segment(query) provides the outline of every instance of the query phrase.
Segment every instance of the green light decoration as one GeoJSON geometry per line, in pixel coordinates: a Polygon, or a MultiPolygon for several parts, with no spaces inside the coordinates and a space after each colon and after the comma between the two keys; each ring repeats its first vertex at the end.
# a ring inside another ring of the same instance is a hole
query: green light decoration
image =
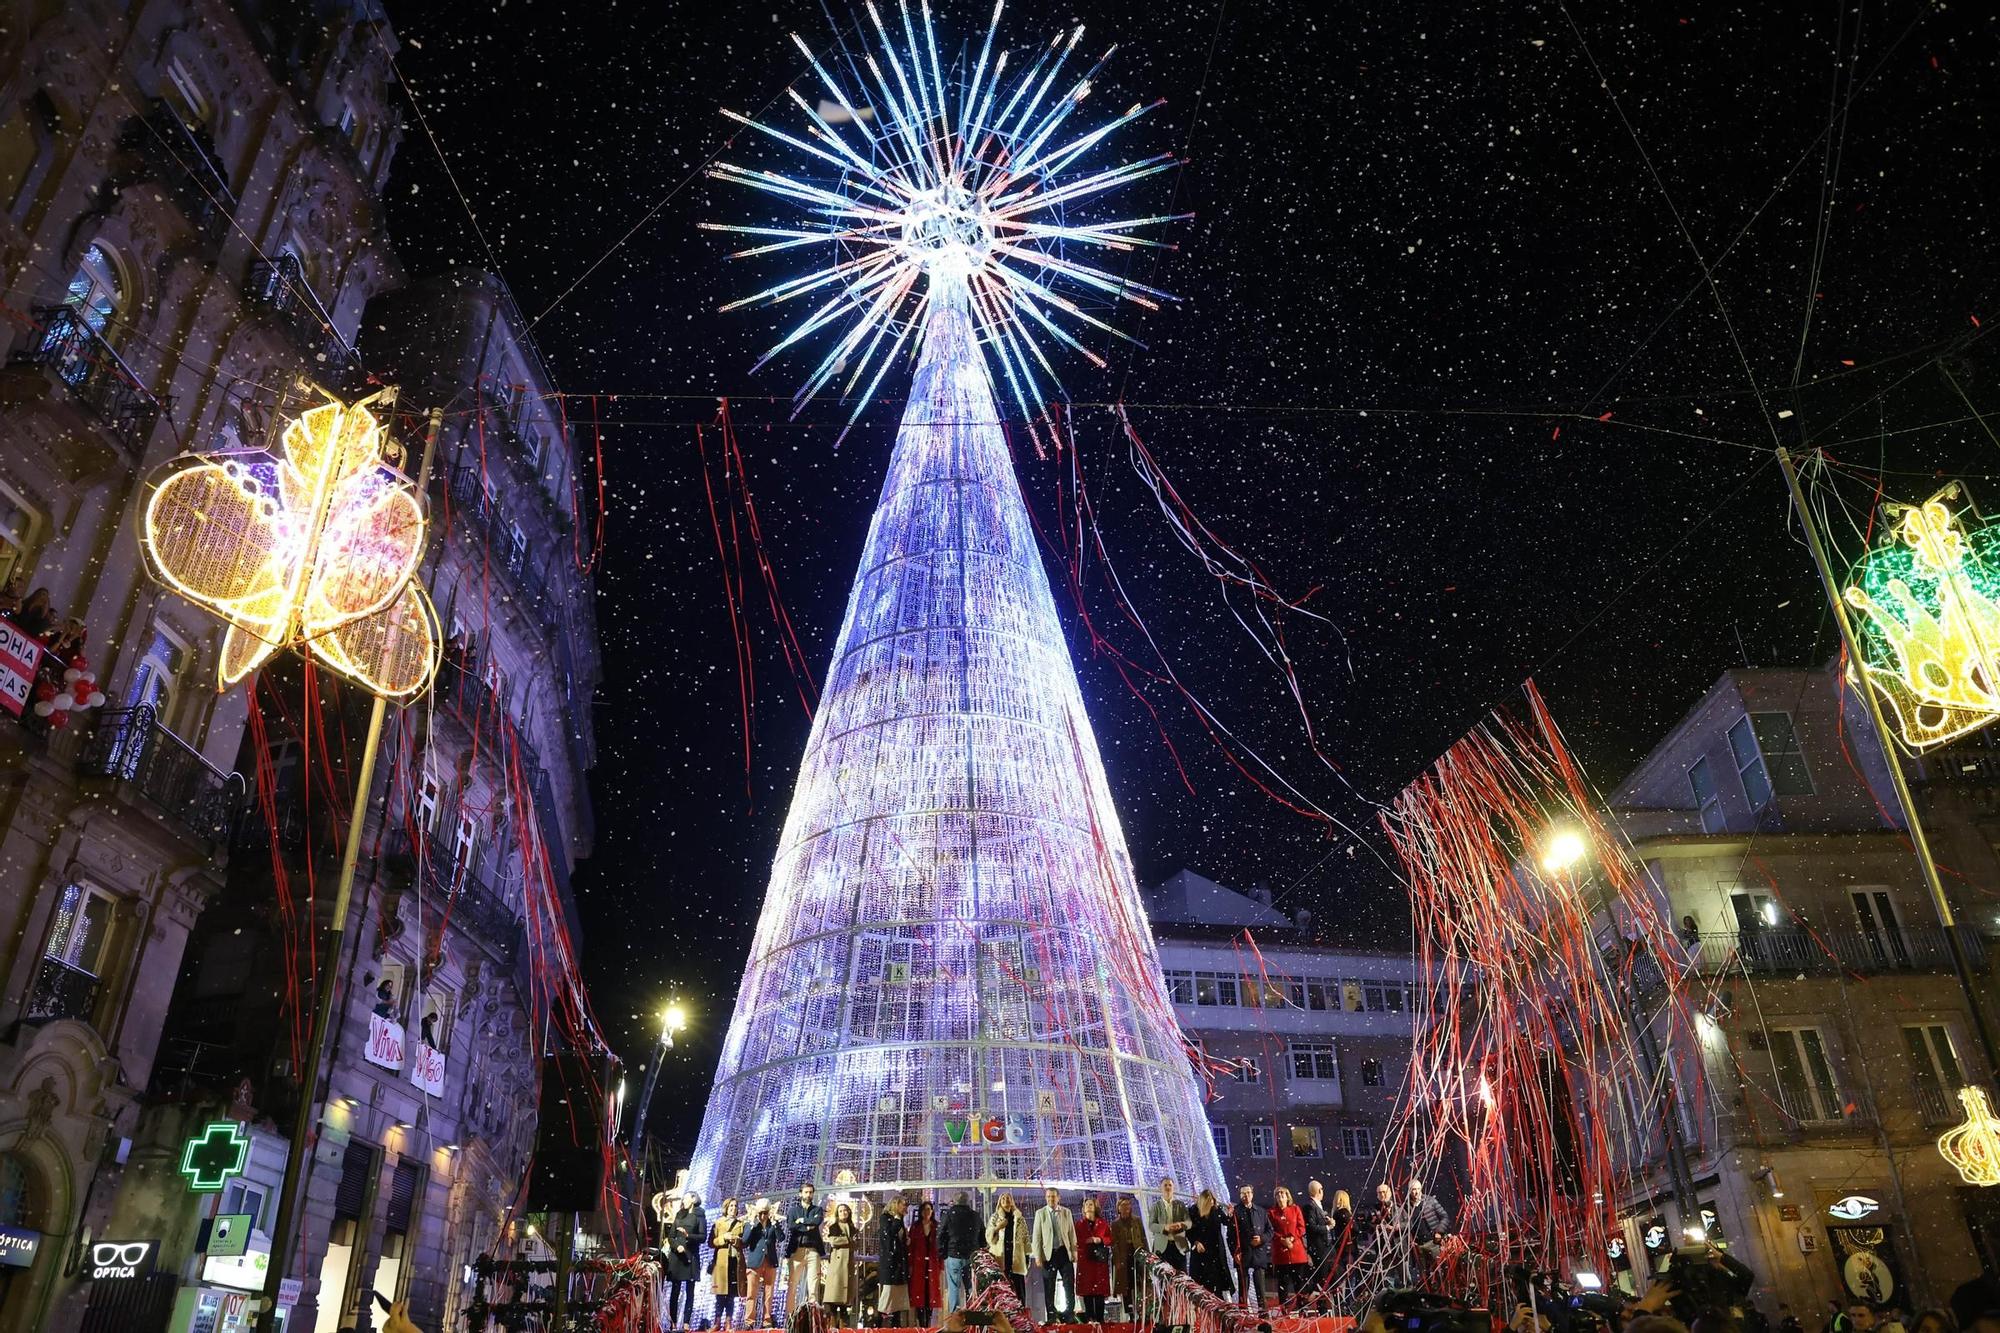
{"type": "Polygon", "coordinates": [[[1968,734],[2000,717],[2000,525],[1985,522],[1954,482],[1919,506],[1888,506],[1892,527],[1883,542],[1860,560],[1843,598],[1862,613],[1857,625],[1866,677],[1888,702],[1903,743],[1912,750],[1926,750],[1968,734]],[[1971,518],[1969,532],[1960,522],[1971,518]]]}
{"type": "Polygon", "coordinates": [[[211,1193],[221,1191],[229,1180],[244,1173],[250,1142],[235,1121],[219,1121],[208,1124],[200,1136],[187,1140],[179,1170],[188,1180],[191,1190],[198,1193],[211,1193]]]}

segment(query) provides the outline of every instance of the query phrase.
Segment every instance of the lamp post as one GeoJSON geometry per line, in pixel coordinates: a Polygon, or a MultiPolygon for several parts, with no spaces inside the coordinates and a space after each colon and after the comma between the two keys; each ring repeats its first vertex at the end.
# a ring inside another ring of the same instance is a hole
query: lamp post
{"type": "Polygon", "coordinates": [[[688,1019],[684,1005],[677,1000],[666,1005],[661,1014],[660,1037],[654,1061],[648,1072],[636,1106],[634,1127],[631,1138],[632,1151],[640,1164],[643,1178],[644,1150],[644,1131],[660,1070],[666,1055],[675,1045],[675,1034],[686,1029],[688,1019]]]}
{"type": "MultiPolygon", "coordinates": [[[[1679,1096],[1675,1072],[1659,1048],[1650,1016],[1645,1013],[1635,989],[1628,1018],[1648,1076],[1656,1077],[1665,1065],[1665,1077],[1658,1080],[1662,1091],[1662,1116],[1670,1180],[1681,1224],[1685,1230],[1700,1225],[1700,1212],[1680,1119],[1679,1096]]],[[[1610,905],[1597,886],[1597,876],[1584,865],[1592,853],[1586,835],[1567,825],[1556,825],[1547,832],[1538,860],[1543,873],[1550,878],[1566,878],[1580,894],[1587,872],[1593,891],[1588,915],[1593,922],[1600,909],[1609,914],[1610,905]]],[[[1618,993],[1609,974],[1604,977],[1609,993],[1618,993]]],[[[1594,947],[1591,952],[1600,969],[1603,965],[1603,957],[1594,947]]]]}

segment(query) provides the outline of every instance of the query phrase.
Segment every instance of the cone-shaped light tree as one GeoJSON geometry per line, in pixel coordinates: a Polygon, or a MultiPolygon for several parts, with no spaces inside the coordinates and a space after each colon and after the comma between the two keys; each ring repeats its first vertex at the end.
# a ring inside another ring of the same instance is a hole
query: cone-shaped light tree
{"type": "Polygon", "coordinates": [[[1052,389],[1041,344],[1109,326],[1058,288],[1151,301],[1160,294],[1115,280],[1082,257],[1139,244],[1133,232],[1163,218],[1096,221],[1083,217],[1103,191],[1168,164],[1164,157],[1098,172],[1075,167],[1087,149],[1145,107],[1074,139],[1061,132],[1096,73],[1061,74],[1082,33],[1065,34],[1012,76],[992,37],[949,70],[939,63],[926,7],[896,42],[871,7],[877,42],[866,95],[852,97],[806,52],[826,94],[798,136],[745,121],[840,170],[834,185],[722,164],[715,173],[803,205],[811,221],[788,227],[722,227],[771,239],[751,252],[828,245],[831,262],[750,299],[819,301],[779,346],[833,326],[837,344],[800,392],[806,398],[843,375],[857,414],[906,343],[917,353],[913,384],[807,746],[689,1178],[708,1198],[788,1191],[807,1181],[869,1190],[1042,1185],[1133,1192],[1169,1175],[1186,1184],[1224,1184],[1084,705],[1016,478],[994,386],[1031,421],[1052,389]]]}

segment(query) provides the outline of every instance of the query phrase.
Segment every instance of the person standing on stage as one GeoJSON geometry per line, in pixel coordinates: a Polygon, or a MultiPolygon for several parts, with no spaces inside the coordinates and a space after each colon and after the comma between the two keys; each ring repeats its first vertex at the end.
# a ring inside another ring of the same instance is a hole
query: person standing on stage
{"type": "Polygon", "coordinates": [[[1135,1211],[1133,1197],[1121,1194],[1116,1205],[1116,1213],[1111,1225],[1112,1247],[1112,1294],[1120,1303],[1124,1322],[1136,1322],[1138,1315],[1138,1291],[1144,1287],[1138,1276],[1139,1253],[1147,1249],[1145,1227],[1135,1211]]]}
{"type": "Polygon", "coordinates": [[[1164,1177],[1160,1182],[1159,1196],[1148,1205],[1146,1223],[1148,1245],[1155,1255],[1174,1268],[1186,1272],[1188,1266],[1190,1217],[1187,1205],[1174,1197],[1174,1180],[1164,1177]]]}
{"type": "Polygon", "coordinates": [[[721,1213],[711,1228],[709,1243],[713,1251],[711,1282],[714,1297],[715,1325],[718,1330],[734,1326],[736,1301],[745,1291],[742,1243],[746,1220],[739,1215],[737,1198],[728,1198],[723,1201],[721,1213]]]}
{"type": "Polygon", "coordinates": [[[1103,1218],[1097,1196],[1086,1195],[1082,1205],[1082,1213],[1075,1223],[1078,1246],[1076,1261],[1077,1290],[1082,1302],[1082,1318],[1085,1323],[1100,1324],[1104,1321],[1106,1298],[1110,1293],[1113,1256],[1111,1224],[1103,1218]]]}
{"type": "Polygon", "coordinates": [[[1016,1206],[1012,1193],[1004,1191],[998,1195],[996,1209],[988,1221],[986,1232],[988,1247],[998,1260],[1017,1299],[1025,1301],[1025,1280],[1028,1264],[1028,1220],[1016,1206]]]}
{"type": "Polygon", "coordinates": [[[1269,1211],[1272,1233],[1272,1269],[1279,1302],[1287,1306],[1298,1296],[1311,1270],[1305,1239],[1304,1216],[1287,1187],[1281,1185],[1276,1189],[1274,1205],[1269,1211]]]}
{"type": "Polygon", "coordinates": [[[773,1327],[772,1311],[784,1231],[774,1203],[761,1197],[752,1206],[749,1222],[743,1233],[743,1260],[746,1272],[748,1328],[763,1329],[773,1327]]]}
{"type": "Polygon", "coordinates": [[[908,1230],[910,1257],[910,1300],[917,1327],[928,1328],[932,1326],[932,1316],[940,1304],[942,1265],[942,1235],[933,1203],[925,1199],[919,1205],[908,1230]]]}
{"type": "Polygon", "coordinates": [[[1329,1216],[1324,1199],[1324,1187],[1321,1181],[1314,1179],[1308,1182],[1305,1197],[1300,1201],[1305,1227],[1305,1241],[1312,1274],[1309,1284],[1315,1289],[1323,1287],[1328,1280],[1333,1241],[1334,1224],[1329,1216]]]}
{"type": "Polygon", "coordinates": [[[696,1193],[688,1190],[679,1200],[677,1209],[665,1228],[662,1247],[665,1256],[662,1271],[667,1287],[666,1328],[679,1329],[692,1326],[694,1288],[700,1272],[700,1251],[708,1236],[705,1216],[696,1193]]]}
{"type": "Polygon", "coordinates": [[[945,1310],[948,1315],[957,1311],[970,1296],[971,1263],[983,1242],[983,1227],[977,1210],[972,1206],[970,1192],[960,1190],[947,1210],[941,1230],[945,1278],[945,1310]]]}
{"type": "Polygon", "coordinates": [[[893,1195],[883,1205],[878,1224],[876,1269],[878,1286],[877,1312],[886,1326],[902,1327],[909,1324],[912,1311],[910,1284],[912,1271],[909,1233],[904,1220],[908,1202],[900,1195],[893,1195]]]}
{"type": "Polygon", "coordinates": [[[1075,1261],[1079,1245],[1072,1211],[1062,1204],[1059,1190],[1049,1187],[1044,1190],[1045,1203],[1035,1214],[1031,1237],[1030,1254],[1032,1261],[1043,1270],[1044,1301],[1048,1320],[1066,1324],[1073,1320],[1076,1294],[1075,1261]],[[1057,1304],[1057,1281],[1061,1282],[1062,1302],[1057,1304]]]}
{"type": "Polygon", "coordinates": [[[1188,1275],[1219,1297],[1224,1297],[1231,1291],[1233,1283],[1224,1212],[1212,1190],[1203,1188],[1197,1196],[1187,1235],[1190,1245],[1188,1275]]]}
{"type": "Polygon", "coordinates": [[[788,1316],[819,1300],[825,1245],[822,1230],[826,1220],[823,1209],[816,1199],[815,1187],[809,1182],[800,1187],[797,1198],[784,1218],[786,1230],[787,1306],[788,1316]]]}
{"type": "Polygon", "coordinates": [[[1236,1277],[1238,1301],[1246,1308],[1266,1309],[1268,1304],[1265,1286],[1265,1272],[1271,1262],[1270,1218],[1254,1203],[1254,1187],[1245,1183],[1239,1187],[1238,1202],[1230,1211],[1226,1229],[1236,1277]]]}

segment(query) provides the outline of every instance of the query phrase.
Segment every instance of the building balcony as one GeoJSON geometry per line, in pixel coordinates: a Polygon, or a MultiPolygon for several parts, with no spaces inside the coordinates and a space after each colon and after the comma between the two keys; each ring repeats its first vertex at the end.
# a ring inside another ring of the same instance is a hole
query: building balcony
{"type": "Polygon", "coordinates": [[[356,352],[338,332],[330,315],[305,278],[301,262],[294,254],[282,253],[272,260],[261,260],[250,267],[245,296],[252,305],[269,313],[290,335],[307,364],[307,370],[326,387],[347,392],[358,391],[367,378],[356,352]]]}
{"type": "Polygon", "coordinates": [[[462,526],[484,550],[486,560],[516,588],[516,603],[546,635],[561,634],[556,593],[542,563],[533,555],[534,540],[524,524],[516,541],[516,530],[504,501],[488,495],[488,480],[503,488],[515,488],[526,484],[513,479],[508,471],[488,469],[484,475],[477,457],[460,462],[441,483],[449,495],[449,519],[454,527],[462,526]]]}
{"type": "Polygon", "coordinates": [[[129,120],[119,138],[119,147],[137,164],[137,171],[126,175],[122,183],[156,180],[181,209],[212,252],[225,238],[238,203],[207,131],[187,126],[179,114],[162,99],[153,99],[145,115],[129,120]]]}
{"type": "MultiPolygon", "coordinates": [[[[1953,971],[1952,954],[1944,927],[1931,926],[1882,931],[1840,930],[1816,931],[1793,927],[1705,933],[1682,941],[1704,974],[1716,975],[1740,971],[1776,979],[1799,977],[1832,977],[1843,974],[1868,975],[1897,972],[1932,973],[1953,971]]],[[[1958,926],[1955,933],[1972,970],[1983,971],[1988,963],[1984,939],[1972,927],[1958,926]]]]}
{"type": "Polygon", "coordinates": [[[9,381],[0,398],[17,402],[54,391],[53,400],[76,414],[79,429],[100,436],[127,459],[139,458],[162,411],[162,402],[143,387],[141,381],[97,331],[70,305],[37,308],[34,314],[40,329],[11,357],[9,381]]]}
{"type": "Polygon", "coordinates": [[[70,1019],[86,1022],[91,1020],[100,979],[94,974],[52,957],[43,957],[23,1018],[25,1022],[36,1023],[70,1019]]]}
{"type": "Polygon", "coordinates": [[[80,776],[109,779],[127,788],[185,832],[215,847],[229,839],[244,807],[246,788],[242,775],[221,773],[191,746],[157,721],[152,708],[141,707],[104,712],[83,748],[77,764],[80,776]]]}
{"type": "Polygon", "coordinates": [[[1956,1088],[1947,1088],[1935,1081],[1918,1083],[1915,1089],[1915,1100],[1924,1124],[1936,1128],[1958,1124],[1964,1117],[1964,1109],[1958,1098],[1956,1088]]]}

